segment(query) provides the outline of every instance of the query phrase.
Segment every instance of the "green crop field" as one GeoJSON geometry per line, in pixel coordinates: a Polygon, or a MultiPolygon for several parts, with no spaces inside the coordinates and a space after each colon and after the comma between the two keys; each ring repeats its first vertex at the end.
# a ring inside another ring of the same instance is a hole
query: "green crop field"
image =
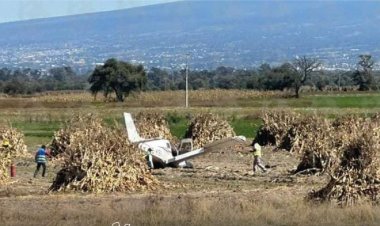
{"type": "Polygon", "coordinates": [[[147,93],[142,97],[135,95],[130,96],[125,103],[108,103],[93,99],[85,94],[66,94],[37,98],[33,104],[29,104],[28,98],[0,98],[0,106],[3,106],[0,115],[2,120],[23,132],[27,140],[37,144],[39,140],[47,142],[59,128],[64,127],[64,122],[76,114],[94,113],[100,115],[108,125],[112,126],[116,125],[123,126],[122,112],[157,111],[165,114],[172,134],[179,138],[183,138],[190,120],[190,115],[202,112],[210,112],[220,115],[228,120],[237,134],[252,138],[261,124],[259,117],[260,111],[267,110],[291,109],[295,111],[322,114],[328,117],[344,114],[371,114],[380,110],[380,93],[375,92],[365,93],[318,93],[301,95],[300,99],[285,97],[279,97],[282,95],[261,93],[254,92],[250,94],[246,91],[235,91],[215,91],[214,97],[218,100],[214,101],[208,99],[204,101],[207,96],[203,91],[190,91],[190,109],[185,109],[181,104],[181,93],[176,92],[157,92],[147,93]],[[155,106],[148,100],[154,97],[155,106]],[[141,100],[141,106],[136,107],[138,100],[141,100]],[[178,102],[178,106],[173,105],[178,102]],[[168,102],[169,97],[172,101],[168,102]]]}

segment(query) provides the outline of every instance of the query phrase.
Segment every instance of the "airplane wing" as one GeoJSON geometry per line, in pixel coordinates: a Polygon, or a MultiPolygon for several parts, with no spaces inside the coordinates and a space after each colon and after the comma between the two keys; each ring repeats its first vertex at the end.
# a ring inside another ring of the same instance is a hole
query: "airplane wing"
{"type": "Polygon", "coordinates": [[[176,163],[184,161],[192,158],[204,153],[204,148],[200,148],[180,155],[178,155],[172,158],[167,161],[169,163],[176,163]]]}

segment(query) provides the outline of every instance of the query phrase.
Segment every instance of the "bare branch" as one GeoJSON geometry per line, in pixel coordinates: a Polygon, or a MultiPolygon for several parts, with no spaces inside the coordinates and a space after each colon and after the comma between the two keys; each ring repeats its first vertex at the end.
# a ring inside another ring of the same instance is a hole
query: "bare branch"
{"type": "Polygon", "coordinates": [[[295,58],[292,64],[293,69],[296,73],[295,82],[294,86],[297,99],[299,96],[299,90],[301,87],[305,82],[307,78],[311,73],[311,72],[320,67],[321,63],[320,62],[317,58],[309,58],[305,56],[295,58]]]}

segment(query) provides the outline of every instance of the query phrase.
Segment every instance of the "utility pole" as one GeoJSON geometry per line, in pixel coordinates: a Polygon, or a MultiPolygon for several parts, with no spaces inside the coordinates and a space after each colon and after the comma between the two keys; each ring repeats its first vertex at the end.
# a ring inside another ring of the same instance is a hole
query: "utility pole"
{"type": "Polygon", "coordinates": [[[186,73],[185,71],[186,75],[184,76],[186,76],[185,80],[187,81],[185,81],[186,85],[186,92],[185,90],[186,94],[186,107],[187,109],[189,104],[188,100],[188,96],[189,98],[188,93],[188,62],[189,54],[186,54],[186,73]]]}
{"type": "Polygon", "coordinates": [[[341,91],[341,73],[339,73],[338,82],[338,88],[339,86],[338,90],[341,91]]]}

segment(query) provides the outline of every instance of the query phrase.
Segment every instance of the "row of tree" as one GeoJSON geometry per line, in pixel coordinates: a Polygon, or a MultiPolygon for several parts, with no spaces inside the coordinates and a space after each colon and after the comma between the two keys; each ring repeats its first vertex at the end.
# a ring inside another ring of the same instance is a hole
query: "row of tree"
{"type": "Polygon", "coordinates": [[[38,92],[50,91],[63,90],[82,90],[89,86],[88,85],[86,76],[79,76],[73,71],[71,67],[56,67],[58,68],[53,68],[47,71],[41,70],[30,69],[16,70],[12,70],[5,68],[0,69],[0,92],[12,95],[15,94],[32,94],[38,92]]]}
{"type": "MultiPolygon", "coordinates": [[[[370,55],[359,55],[358,69],[352,72],[329,72],[322,70],[321,63],[318,59],[304,56],[295,58],[292,62],[288,62],[276,67],[272,67],[268,64],[261,65],[258,69],[248,70],[235,70],[234,68],[220,67],[212,71],[193,71],[189,73],[190,80],[189,84],[191,89],[208,89],[212,88],[233,89],[283,90],[288,89],[294,90],[294,96],[298,98],[301,87],[305,85],[314,86],[321,90],[328,85],[337,84],[339,87],[344,86],[353,86],[357,85],[359,90],[377,89],[375,80],[372,72],[374,63],[370,55]]],[[[184,70],[171,72],[157,68],[153,68],[146,74],[142,65],[134,65],[114,59],[108,59],[103,66],[98,66],[88,80],[91,85],[90,89],[95,96],[99,92],[103,92],[106,97],[111,92],[115,92],[117,97],[118,101],[123,101],[125,96],[134,90],[173,90],[185,88],[184,70]]]]}
{"type": "MultiPolygon", "coordinates": [[[[327,87],[333,87],[346,89],[351,88],[362,90],[378,89],[380,74],[373,71],[374,62],[371,55],[360,55],[357,69],[352,71],[324,71],[321,62],[317,59],[304,56],[295,58],[293,61],[284,63],[278,66],[272,66],[268,64],[263,64],[257,68],[248,70],[236,69],[229,67],[219,67],[214,70],[189,71],[189,89],[245,89],[268,90],[294,90],[294,97],[299,97],[301,87],[306,86],[316,89],[323,90],[327,87]]],[[[109,59],[102,66],[97,66],[90,75],[78,75],[69,67],[53,68],[47,71],[27,69],[13,71],[6,68],[0,69],[0,92],[11,94],[29,94],[37,92],[60,90],[78,90],[89,89],[95,95],[101,92],[107,97],[110,93],[115,93],[118,101],[124,101],[131,91],[158,90],[172,90],[185,89],[185,70],[170,71],[152,67],[147,73],[142,65],[136,65],[114,59],[109,59]]]]}

